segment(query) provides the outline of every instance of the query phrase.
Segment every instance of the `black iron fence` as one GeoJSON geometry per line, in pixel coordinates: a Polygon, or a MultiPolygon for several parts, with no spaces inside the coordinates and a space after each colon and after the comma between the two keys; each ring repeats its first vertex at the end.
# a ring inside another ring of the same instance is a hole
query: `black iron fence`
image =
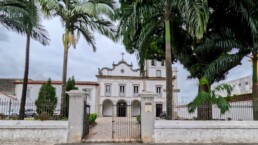
{"type": "MultiPolygon", "coordinates": [[[[68,118],[68,107],[70,106],[66,105],[63,110],[62,112],[60,107],[61,107],[60,103],[56,103],[45,101],[38,102],[30,100],[31,101],[26,101],[25,108],[25,113],[24,115],[25,119],[32,120],[67,120],[68,118]]],[[[18,100],[11,100],[7,99],[9,100],[0,100],[0,120],[9,120],[7,119],[15,120],[19,118],[20,105],[20,101],[18,100]]]]}
{"type": "MultiPolygon", "coordinates": [[[[174,110],[174,115],[176,120],[231,120],[240,121],[249,120],[253,120],[253,107],[256,107],[254,106],[253,106],[251,101],[243,101],[239,102],[231,102],[230,105],[229,110],[227,111],[223,114],[217,105],[203,105],[198,107],[194,112],[190,113],[187,105],[175,105],[173,106],[174,110]]],[[[162,112],[159,117],[158,115],[156,118],[157,120],[162,119],[166,119],[166,112],[162,112]]]]}

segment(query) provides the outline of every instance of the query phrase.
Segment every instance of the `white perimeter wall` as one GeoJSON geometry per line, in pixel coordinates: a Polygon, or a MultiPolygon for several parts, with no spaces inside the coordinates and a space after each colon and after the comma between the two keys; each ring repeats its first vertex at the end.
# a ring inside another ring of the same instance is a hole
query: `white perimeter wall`
{"type": "Polygon", "coordinates": [[[51,143],[66,143],[67,141],[68,129],[68,121],[29,121],[11,120],[7,120],[5,121],[0,121],[0,142],[30,142],[51,143]]]}
{"type": "Polygon", "coordinates": [[[254,121],[176,121],[160,120],[156,120],[154,126],[154,137],[155,143],[258,143],[258,136],[257,138],[258,130],[258,122],[254,121]]]}

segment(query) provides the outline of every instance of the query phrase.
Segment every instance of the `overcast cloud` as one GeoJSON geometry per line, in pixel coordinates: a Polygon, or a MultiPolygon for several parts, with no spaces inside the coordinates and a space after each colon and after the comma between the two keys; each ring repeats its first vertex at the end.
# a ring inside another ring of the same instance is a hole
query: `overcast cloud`
{"type": "MultiPolygon", "coordinates": [[[[97,51],[94,53],[92,49],[88,46],[86,42],[81,39],[78,44],[76,49],[71,48],[69,51],[68,64],[68,76],[75,76],[76,80],[85,81],[97,81],[95,76],[98,72],[98,68],[107,67],[111,67],[113,62],[117,62],[121,60],[121,53],[126,52],[123,45],[115,43],[107,38],[96,33],[96,39],[97,51]]],[[[29,78],[36,80],[46,80],[50,77],[54,80],[61,80],[62,72],[63,48],[61,38],[64,30],[58,18],[50,20],[44,20],[43,24],[49,32],[51,43],[50,45],[45,47],[35,41],[31,41],[30,64],[30,71],[29,78]]],[[[1,27],[0,32],[0,78],[23,78],[25,55],[25,48],[26,40],[25,36],[18,35],[17,33],[9,31],[1,27]]],[[[198,83],[197,80],[191,79],[192,80],[187,79],[188,73],[183,67],[183,66],[177,63],[174,66],[178,68],[178,85],[180,90],[179,97],[179,102],[185,102],[191,100],[196,95],[198,83]]],[[[227,77],[227,80],[232,80],[250,75],[251,75],[251,64],[246,57],[242,62],[242,65],[235,68],[230,71],[227,77]]],[[[134,68],[138,68],[137,61],[135,55],[125,54],[125,60],[129,63],[133,62],[134,68]]]]}

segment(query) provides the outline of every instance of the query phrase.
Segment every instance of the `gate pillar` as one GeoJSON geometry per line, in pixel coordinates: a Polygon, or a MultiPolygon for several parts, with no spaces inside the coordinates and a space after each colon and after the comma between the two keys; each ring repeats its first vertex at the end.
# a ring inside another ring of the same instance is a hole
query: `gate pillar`
{"type": "Polygon", "coordinates": [[[153,138],[154,130],[155,112],[154,111],[154,98],[155,94],[153,92],[145,91],[140,94],[141,100],[141,137],[143,142],[146,143],[150,143],[154,142],[153,138]]]}
{"type": "Polygon", "coordinates": [[[70,143],[81,142],[83,136],[84,120],[84,107],[87,93],[77,90],[72,90],[68,92],[66,92],[69,96],[69,109],[68,128],[68,138],[67,142],[70,143]]]}

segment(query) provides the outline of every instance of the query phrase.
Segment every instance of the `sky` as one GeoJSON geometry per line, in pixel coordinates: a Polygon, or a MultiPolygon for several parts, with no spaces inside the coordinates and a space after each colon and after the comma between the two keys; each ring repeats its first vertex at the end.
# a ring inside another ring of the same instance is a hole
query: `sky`
{"type": "MultiPolygon", "coordinates": [[[[75,50],[71,47],[69,50],[68,63],[68,76],[75,76],[76,81],[97,81],[95,76],[98,72],[98,68],[107,67],[111,67],[113,62],[117,63],[122,58],[121,53],[125,53],[124,59],[129,63],[133,63],[134,68],[138,68],[137,61],[135,54],[130,54],[126,53],[125,48],[121,43],[116,43],[106,37],[95,32],[95,36],[97,51],[93,52],[92,48],[82,39],[80,39],[75,50]]],[[[35,80],[47,80],[49,77],[53,80],[61,80],[62,75],[63,49],[62,41],[61,37],[64,32],[64,30],[58,18],[56,18],[49,20],[43,20],[42,23],[48,31],[51,41],[49,46],[43,46],[39,43],[33,40],[31,41],[30,61],[29,78],[35,80]]],[[[9,31],[2,27],[0,27],[0,78],[23,78],[24,73],[25,53],[26,37],[11,31],[9,31]]],[[[177,63],[172,66],[178,68],[178,85],[180,90],[178,102],[181,103],[188,102],[196,96],[198,83],[196,79],[186,79],[189,74],[180,63],[177,63]]],[[[226,80],[224,82],[251,75],[252,69],[252,65],[248,60],[248,58],[243,58],[242,64],[232,69],[227,76],[226,80]]]]}

